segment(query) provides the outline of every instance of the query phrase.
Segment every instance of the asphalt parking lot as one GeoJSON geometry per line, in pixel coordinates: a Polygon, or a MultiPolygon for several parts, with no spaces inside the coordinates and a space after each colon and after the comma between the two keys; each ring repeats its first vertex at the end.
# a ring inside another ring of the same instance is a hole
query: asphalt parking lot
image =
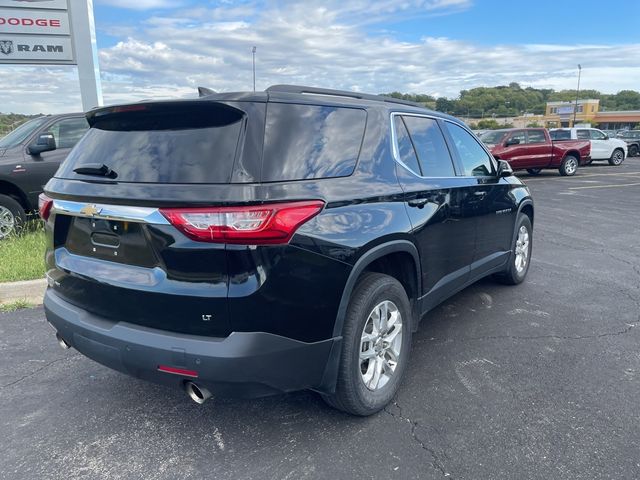
{"type": "Polygon", "coordinates": [[[574,178],[560,177],[554,169],[537,177],[521,176],[532,188],[536,203],[533,261],[526,284],[506,288],[486,279],[453,297],[426,317],[414,338],[411,364],[395,403],[373,418],[353,418],[327,408],[315,394],[306,392],[252,401],[214,400],[198,407],[185,394],[121,375],[57,345],[39,307],[0,315],[0,479],[152,479],[201,478],[231,479],[372,478],[424,479],[567,478],[640,478],[640,241],[640,158],[635,157],[618,167],[597,164],[582,168],[574,178]]]}

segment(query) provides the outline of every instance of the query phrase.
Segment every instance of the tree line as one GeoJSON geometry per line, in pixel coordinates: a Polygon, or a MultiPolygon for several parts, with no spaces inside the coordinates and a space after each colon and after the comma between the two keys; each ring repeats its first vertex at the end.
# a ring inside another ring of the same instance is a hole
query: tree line
{"type": "Polygon", "coordinates": [[[4,114],[0,113],[0,136],[7,134],[21,124],[30,119],[42,115],[28,115],[9,113],[11,114],[4,114]]]}
{"type": "MultiPolygon", "coordinates": [[[[544,114],[547,101],[576,101],[576,90],[566,90],[556,91],[552,89],[538,89],[530,87],[523,88],[515,81],[507,86],[481,87],[461,91],[459,97],[454,99],[443,97],[436,98],[426,94],[412,94],[397,92],[383,94],[395,98],[417,102],[435,110],[457,116],[474,118],[518,116],[524,113],[544,114]]],[[[640,110],[640,92],[629,90],[622,90],[615,94],[607,94],[594,90],[580,90],[579,99],[600,99],[600,111],[635,110],[640,110]]]]}

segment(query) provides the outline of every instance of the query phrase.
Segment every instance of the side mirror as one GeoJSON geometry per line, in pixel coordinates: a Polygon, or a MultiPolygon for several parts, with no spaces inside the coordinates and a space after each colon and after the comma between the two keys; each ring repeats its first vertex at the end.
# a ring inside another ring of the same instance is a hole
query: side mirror
{"type": "Polygon", "coordinates": [[[502,178],[503,177],[513,176],[513,170],[508,162],[507,162],[503,160],[498,160],[498,177],[502,178]]]}
{"type": "Polygon", "coordinates": [[[516,145],[520,144],[520,140],[517,138],[509,138],[505,143],[505,147],[516,145]]]}
{"type": "Polygon", "coordinates": [[[28,153],[31,155],[36,156],[44,152],[55,150],[57,148],[54,135],[50,133],[44,133],[40,134],[36,141],[28,146],[28,153]]]}

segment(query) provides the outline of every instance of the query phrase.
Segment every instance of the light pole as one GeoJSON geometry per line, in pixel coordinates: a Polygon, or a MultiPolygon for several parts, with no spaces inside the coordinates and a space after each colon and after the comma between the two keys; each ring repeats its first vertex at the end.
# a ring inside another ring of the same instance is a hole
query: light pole
{"type": "Polygon", "coordinates": [[[253,73],[253,90],[255,93],[256,89],[256,81],[255,64],[256,46],[253,46],[252,49],[252,53],[253,73]]]}
{"type": "Polygon", "coordinates": [[[576,94],[576,100],[574,110],[573,126],[575,127],[576,120],[576,116],[578,107],[579,91],[580,87],[581,67],[580,63],[579,65],[578,63],[578,68],[579,70],[577,87],[576,94]]]}

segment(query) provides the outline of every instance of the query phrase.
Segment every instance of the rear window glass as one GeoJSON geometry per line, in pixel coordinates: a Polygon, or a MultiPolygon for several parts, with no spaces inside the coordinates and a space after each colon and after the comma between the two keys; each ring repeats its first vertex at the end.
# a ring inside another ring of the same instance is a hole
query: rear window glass
{"type": "Polygon", "coordinates": [[[104,164],[116,173],[116,180],[120,182],[161,183],[225,183],[230,181],[244,115],[237,109],[208,106],[206,112],[161,112],[142,115],[136,115],[134,111],[120,117],[116,114],[103,120],[97,119],[93,126],[71,152],[56,175],[63,178],[96,179],[92,176],[77,174],[72,170],[86,164],[104,164]]]}
{"type": "Polygon", "coordinates": [[[351,175],[354,170],[360,150],[366,123],[366,112],[362,109],[322,106],[275,103],[269,103],[267,107],[262,174],[262,181],[267,182],[338,177],[351,175]]]}
{"type": "Polygon", "coordinates": [[[589,130],[577,130],[577,138],[580,139],[589,139],[591,138],[589,130]]]}
{"type": "Polygon", "coordinates": [[[554,130],[549,132],[552,140],[570,140],[571,138],[571,132],[568,130],[554,130]]]}

